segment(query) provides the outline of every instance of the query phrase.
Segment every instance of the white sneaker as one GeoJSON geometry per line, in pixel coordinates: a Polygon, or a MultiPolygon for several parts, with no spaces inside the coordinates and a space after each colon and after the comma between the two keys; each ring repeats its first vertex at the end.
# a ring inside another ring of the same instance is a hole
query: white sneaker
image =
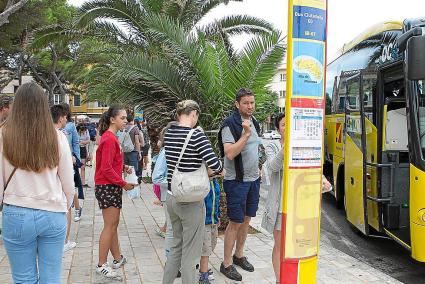
{"type": "Polygon", "coordinates": [[[101,266],[96,266],[96,271],[97,273],[102,275],[107,278],[115,278],[118,276],[117,272],[112,269],[109,265],[107,261],[106,263],[105,263],[101,266]]]}
{"type": "Polygon", "coordinates": [[[76,247],[77,243],[76,245],[76,242],[70,241],[68,241],[64,246],[63,252],[66,252],[76,247]]]}
{"type": "Polygon", "coordinates": [[[77,222],[81,220],[82,209],[84,208],[80,207],[80,209],[75,209],[74,214],[74,221],[77,222]]]}
{"type": "Polygon", "coordinates": [[[121,254],[121,259],[119,261],[115,260],[113,261],[112,268],[114,269],[118,269],[123,265],[127,263],[127,259],[122,255],[121,254]]]}
{"type": "Polygon", "coordinates": [[[208,272],[208,276],[209,274],[208,278],[210,281],[215,280],[215,279],[212,269],[209,269],[208,272]]]}

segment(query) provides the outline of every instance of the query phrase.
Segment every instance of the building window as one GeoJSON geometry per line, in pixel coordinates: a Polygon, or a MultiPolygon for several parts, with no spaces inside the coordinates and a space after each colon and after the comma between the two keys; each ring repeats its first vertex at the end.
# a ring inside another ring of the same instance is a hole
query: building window
{"type": "Polygon", "coordinates": [[[64,96],[61,94],[54,94],[54,104],[59,104],[64,102],[64,96]]]}
{"type": "Polygon", "coordinates": [[[98,101],[95,103],[97,103],[97,107],[101,107],[99,108],[104,107],[108,107],[107,104],[106,104],[102,102],[98,101]]]}
{"type": "Polygon", "coordinates": [[[15,85],[13,86],[14,90],[13,92],[16,94],[17,90],[18,90],[19,86],[15,85]]]}
{"type": "Polygon", "coordinates": [[[79,95],[74,95],[74,106],[78,107],[81,106],[81,96],[79,95]]]}
{"type": "Polygon", "coordinates": [[[286,81],[286,74],[282,74],[284,73],[280,74],[280,81],[283,82],[281,81],[286,81]]]}
{"type": "Polygon", "coordinates": [[[285,91],[279,91],[279,98],[285,98],[285,91]]]}

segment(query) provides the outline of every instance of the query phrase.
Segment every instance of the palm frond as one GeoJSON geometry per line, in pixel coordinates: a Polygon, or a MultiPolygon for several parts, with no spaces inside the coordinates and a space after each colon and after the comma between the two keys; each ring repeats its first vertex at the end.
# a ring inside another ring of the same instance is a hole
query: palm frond
{"type": "Polygon", "coordinates": [[[280,33],[274,33],[271,35],[254,37],[245,46],[240,55],[239,63],[235,69],[236,75],[240,80],[241,82],[245,82],[245,86],[251,89],[255,92],[263,92],[263,88],[271,82],[273,76],[276,72],[279,65],[283,59],[285,48],[280,37],[280,33]]]}
{"type": "Polygon", "coordinates": [[[199,29],[205,33],[207,37],[215,36],[219,32],[223,32],[229,35],[237,35],[245,33],[256,35],[261,34],[272,34],[274,31],[275,33],[273,25],[262,19],[246,15],[233,15],[224,17],[206,25],[200,27],[199,29]]]}
{"type": "Polygon", "coordinates": [[[115,79],[146,86],[150,88],[156,92],[165,93],[176,98],[184,98],[193,93],[193,84],[189,81],[182,81],[178,69],[161,59],[157,58],[154,59],[150,58],[143,53],[138,53],[136,54],[130,54],[126,55],[112,67],[114,71],[112,75],[115,79]]]}
{"type": "Polygon", "coordinates": [[[211,10],[217,7],[222,4],[224,4],[226,5],[231,2],[241,2],[244,0],[206,0],[202,5],[200,13],[195,22],[197,23],[200,19],[207,15],[211,10]]]}
{"type": "Polygon", "coordinates": [[[91,23],[97,20],[104,20],[106,19],[116,21],[123,25],[128,31],[140,34],[143,34],[144,26],[143,21],[146,11],[139,1],[135,0],[118,1],[114,0],[93,0],[83,4],[79,12],[80,15],[75,23],[78,28],[85,28],[91,23]]]}
{"type": "Polygon", "coordinates": [[[79,37],[79,33],[74,31],[68,27],[60,25],[50,25],[38,30],[36,30],[32,40],[30,43],[29,48],[34,50],[38,50],[46,47],[49,43],[65,44],[75,40],[79,37]]]}

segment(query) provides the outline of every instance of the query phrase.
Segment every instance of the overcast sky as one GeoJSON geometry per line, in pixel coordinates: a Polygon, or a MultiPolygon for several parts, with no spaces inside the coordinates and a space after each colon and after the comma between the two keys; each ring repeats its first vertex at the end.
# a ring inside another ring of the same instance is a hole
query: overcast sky
{"type": "MultiPolygon", "coordinates": [[[[373,25],[382,22],[390,20],[402,20],[406,18],[417,17],[425,17],[425,0],[420,0],[328,0],[328,53],[331,57],[344,43],[348,42],[364,30],[373,25]]],[[[283,34],[287,34],[287,0],[245,0],[242,2],[232,3],[218,7],[207,16],[209,20],[231,14],[247,14],[266,19],[271,22],[278,28],[282,30],[283,34]]],[[[86,1],[84,0],[69,0],[70,3],[77,6],[86,1]]]]}

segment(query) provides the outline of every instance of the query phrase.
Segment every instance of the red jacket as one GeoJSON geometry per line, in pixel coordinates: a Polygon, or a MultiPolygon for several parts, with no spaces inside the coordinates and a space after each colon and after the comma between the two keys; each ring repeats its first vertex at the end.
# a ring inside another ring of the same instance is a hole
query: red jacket
{"type": "Polygon", "coordinates": [[[117,185],[121,187],[124,187],[126,183],[122,178],[123,166],[123,153],[120,145],[116,136],[111,131],[106,131],[101,137],[99,145],[96,152],[96,160],[95,183],[97,185],[105,185],[110,184],[117,185]]]}

